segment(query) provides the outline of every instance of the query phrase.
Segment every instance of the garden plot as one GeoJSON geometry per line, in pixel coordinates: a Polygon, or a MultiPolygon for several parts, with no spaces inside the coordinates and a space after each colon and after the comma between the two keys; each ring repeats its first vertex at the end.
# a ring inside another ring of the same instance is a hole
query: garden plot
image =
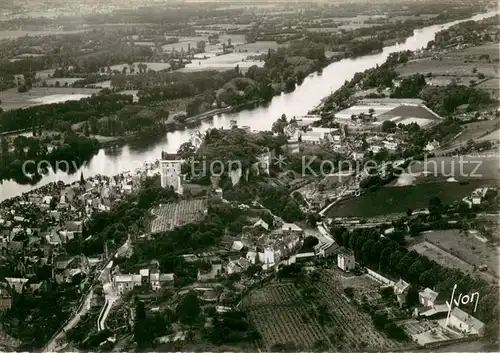
{"type": "Polygon", "coordinates": [[[334,334],[337,338],[334,343],[339,349],[372,350],[381,350],[385,351],[389,350],[400,349],[408,344],[387,338],[385,334],[377,330],[373,325],[370,316],[348,300],[343,294],[342,286],[339,282],[338,275],[331,272],[324,272],[321,276],[321,281],[315,283],[321,298],[326,298],[324,301],[328,307],[332,320],[332,324],[326,328],[330,337],[334,334]]]}
{"type": "Polygon", "coordinates": [[[272,347],[279,344],[293,344],[296,348],[300,348],[310,350],[318,340],[329,342],[325,332],[318,322],[309,316],[310,305],[302,300],[293,284],[280,284],[278,285],[272,285],[252,291],[242,302],[244,310],[246,310],[253,324],[261,335],[265,347],[267,351],[272,351],[272,347]]]}
{"type": "Polygon", "coordinates": [[[206,199],[197,199],[195,200],[185,200],[175,203],[171,203],[160,206],[150,211],[154,217],[155,215],[155,219],[151,221],[150,228],[152,233],[165,232],[186,224],[195,222],[200,220],[203,218],[206,207],[206,199]]]}

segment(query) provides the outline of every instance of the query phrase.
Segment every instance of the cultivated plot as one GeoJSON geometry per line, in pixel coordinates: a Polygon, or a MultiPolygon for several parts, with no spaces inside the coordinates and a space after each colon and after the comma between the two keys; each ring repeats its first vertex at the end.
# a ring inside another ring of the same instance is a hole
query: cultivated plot
{"type": "Polygon", "coordinates": [[[457,269],[463,272],[472,276],[481,278],[489,283],[497,284],[498,280],[493,276],[487,273],[481,272],[474,268],[474,266],[445,250],[427,241],[425,241],[410,247],[410,250],[414,250],[418,253],[425,256],[441,265],[445,267],[457,269]]]}
{"type": "Polygon", "coordinates": [[[500,279],[500,271],[499,267],[500,255],[498,248],[491,244],[483,242],[471,234],[457,231],[459,230],[444,230],[442,231],[433,231],[425,234],[425,239],[429,242],[447,251],[479,269],[480,265],[487,265],[488,269],[486,272],[500,279]]]}

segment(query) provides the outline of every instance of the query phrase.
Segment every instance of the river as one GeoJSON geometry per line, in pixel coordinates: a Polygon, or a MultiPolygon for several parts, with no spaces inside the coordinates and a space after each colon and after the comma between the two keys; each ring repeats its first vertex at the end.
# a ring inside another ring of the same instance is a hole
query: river
{"type": "MultiPolygon", "coordinates": [[[[351,79],[356,72],[360,72],[383,63],[391,53],[406,50],[416,50],[426,46],[429,41],[433,40],[436,32],[463,21],[472,20],[479,20],[496,15],[499,12],[490,12],[476,15],[466,20],[455,21],[441,25],[435,25],[416,30],[404,43],[385,47],[382,52],[374,55],[369,55],[354,59],[345,59],[331,64],[323,70],[322,74],[312,74],[304,80],[303,84],[290,93],[274,97],[268,105],[249,110],[215,116],[212,120],[203,122],[197,129],[203,132],[209,128],[229,127],[231,120],[236,120],[239,126],[249,126],[254,130],[270,130],[274,121],[284,113],[289,117],[305,115],[311,109],[320,103],[321,99],[337,89],[347,80],[351,79]]],[[[101,174],[113,175],[126,171],[131,171],[142,166],[146,162],[150,162],[159,159],[162,151],[175,153],[181,144],[188,141],[193,130],[187,130],[167,133],[164,139],[147,148],[134,148],[128,145],[110,149],[101,149],[95,157],[80,169],[85,177],[101,174]]],[[[11,180],[3,182],[0,187],[0,200],[14,197],[51,182],[58,181],[70,183],[80,179],[80,171],[71,175],[61,172],[47,174],[37,185],[21,185],[11,180]]]]}

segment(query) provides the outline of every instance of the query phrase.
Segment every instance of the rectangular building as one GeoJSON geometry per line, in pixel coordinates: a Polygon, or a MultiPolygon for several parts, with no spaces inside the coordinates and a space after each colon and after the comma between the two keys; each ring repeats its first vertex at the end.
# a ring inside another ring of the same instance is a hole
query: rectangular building
{"type": "Polygon", "coordinates": [[[183,195],[182,179],[181,174],[181,168],[183,160],[175,154],[169,154],[162,152],[162,158],[160,161],[161,186],[165,188],[172,187],[176,193],[183,195]]]}

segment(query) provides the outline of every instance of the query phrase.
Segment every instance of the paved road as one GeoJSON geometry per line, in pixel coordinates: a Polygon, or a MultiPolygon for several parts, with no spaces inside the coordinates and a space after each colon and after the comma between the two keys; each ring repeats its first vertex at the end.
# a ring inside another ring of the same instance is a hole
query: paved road
{"type": "Polygon", "coordinates": [[[114,292],[111,282],[111,270],[113,263],[111,260],[106,267],[100,279],[103,286],[103,290],[105,295],[105,304],[98,318],[97,326],[99,332],[105,329],[105,323],[115,301],[116,301],[120,298],[114,292]]]}
{"type": "Polygon", "coordinates": [[[67,331],[68,331],[77,325],[82,317],[89,311],[90,307],[91,299],[95,288],[98,283],[99,285],[99,280],[107,268],[107,267],[112,261],[113,255],[110,259],[106,264],[99,272],[99,274],[85,296],[81,304],[77,310],[73,314],[71,318],[66,322],[64,326],[60,328],[57,332],[42,350],[42,353],[51,352],[57,351],[58,346],[58,342],[62,340],[65,336],[67,331]]]}

